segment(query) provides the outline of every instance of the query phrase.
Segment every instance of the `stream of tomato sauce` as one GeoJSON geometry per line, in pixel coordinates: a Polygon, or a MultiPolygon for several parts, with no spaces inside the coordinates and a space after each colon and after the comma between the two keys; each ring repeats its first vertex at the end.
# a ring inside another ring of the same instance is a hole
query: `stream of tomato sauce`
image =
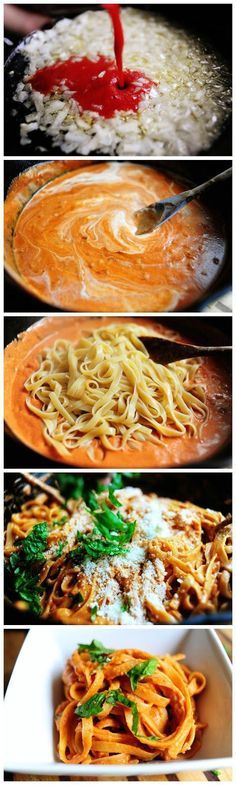
{"type": "Polygon", "coordinates": [[[102,6],[110,15],[113,27],[114,35],[114,48],[117,67],[118,73],[119,87],[124,89],[125,83],[125,76],[123,70],[123,58],[124,36],[122,23],[120,15],[120,9],[119,5],[115,4],[102,4],[102,6]]]}
{"type": "Polygon", "coordinates": [[[77,59],[73,56],[64,61],[59,60],[54,63],[36,71],[29,79],[33,89],[45,95],[49,95],[58,90],[66,89],[70,91],[74,99],[84,111],[93,111],[106,118],[113,117],[116,111],[137,111],[141,102],[155,83],[140,71],[124,70],[122,57],[124,42],[123,28],[120,16],[120,9],[118,5],[102,5],[108,12],[111,18],[114,32],[114,44],[115,62],[111,58],[100,55],[94,60],[90,60],[87,56],[77,59]]]}

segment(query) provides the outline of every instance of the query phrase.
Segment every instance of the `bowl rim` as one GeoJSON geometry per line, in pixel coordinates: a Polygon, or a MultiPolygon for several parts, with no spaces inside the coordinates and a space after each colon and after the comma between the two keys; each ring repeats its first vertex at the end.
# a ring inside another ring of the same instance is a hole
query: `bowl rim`
{"type": "MultiPolygon", "coordinates": [[[[26,763],[22,768],[22,764],[13,763],[5,765],[5,770],[14,773],[20,772],[25,774],[29,773],[34,774],[43,774],[63,776],[68,775],[68,777],[75,775],[80,775],[84,778],[89,775],[102,776],[107,779],[109,775],[113,776],[146,775],[172,774],[182,772],[202,770],[206,771],[218,768],[227,768],[232,766],[233,760],[233,755],[225,757],[205,758],[183,760],[179,759],[174,761],[165,762],[159,761],[148,763],[113,765],[89,764],[66,764],[55,761],[48,764],[34,764],[26,763]]],[[[204,628],[202,631],[208,639],[215,650],[215,656],[220,662],[231,688],[231,705],[232,703],[232,683],[233,667],[221,641],[218,636],[215,629],[208,629],[204,628]]],[[[21,648],[15,666],[22,654],[24,647],[30,648],[31,639],[36,636],[41,628],[30,628],[21,648]]],[[[6,704],[7,696],[15,668],[14,666],[7,689],[4,704],[6,704]]],[[[188,633],[200,629],[194,625],[188,628],[188,633]]],[[[142,624],[135,628],[141,632],[144,628],[142,624]]],[[[52,633],[55,628],[52,624],[50,628],[52,633]]]]}

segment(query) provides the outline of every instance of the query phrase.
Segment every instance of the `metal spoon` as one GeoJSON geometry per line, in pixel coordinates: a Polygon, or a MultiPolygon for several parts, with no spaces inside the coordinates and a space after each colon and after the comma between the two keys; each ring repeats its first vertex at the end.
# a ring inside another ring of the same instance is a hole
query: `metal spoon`
{"type": "Polygon", "coordinates": [[[145,233],[149,233],[168,220],[187,204],[187,203],[196,198],[204,191],[213,185],[228,178],[232,173],[232,166],[230,168],[210,179],[204,183],[191,189],[174,196],[165,199],[145,207],[135,212],[135,217],[137,224],[136,235],[141,235],[145,233]]]}
{"type": "Polygon", "coordinates": [[[232,351],[232,346],[198,346],[190,344],[179,343],[171,340],[160,337],[144,336],[139,336],[139,340],[141,340],[151,357],[151,359],[160,364],[165,365],[179,360],[197,357],[210,356],[219,353],[224,354],[232,351]]]}

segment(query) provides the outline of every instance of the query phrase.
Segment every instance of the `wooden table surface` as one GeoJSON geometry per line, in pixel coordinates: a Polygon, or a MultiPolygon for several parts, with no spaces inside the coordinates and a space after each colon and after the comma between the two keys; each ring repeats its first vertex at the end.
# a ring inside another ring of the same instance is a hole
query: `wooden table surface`
{"type": "MultiPolygon", "coordinates": [[[[110,777],[89,777],[79,780],[78,777],[54,777],[35,775],[30,775],[5,773],[4,781],[26,782],[52,782],[50,781],[59,782],[63,781],[70,782],[95,782],[97,781],[108,782],[189,782],[187,783],[214,781],[227,782],[232,782],[232,769],[221,769],[223,770],[207,771],[180,772],[176,775],[156,776],[110,777]]],[[[25,630],[5,630],[4,635],[4,647],[5,651],[4,666],[4,685],[6,689],[16,660],[27,633],[25,630]]],[[[228,628],[222,628],[216,631],[227,652],[228,656],[232,659],[232,631],[228,628]]]]}

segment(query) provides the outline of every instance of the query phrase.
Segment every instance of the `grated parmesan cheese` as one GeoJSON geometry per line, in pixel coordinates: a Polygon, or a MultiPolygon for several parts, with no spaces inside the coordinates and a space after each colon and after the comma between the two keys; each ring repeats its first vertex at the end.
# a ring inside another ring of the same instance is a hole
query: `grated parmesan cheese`
{"type": "MultiPolygon", "coordinates": [[[[86,558],[79,568],[92,587],[91,605],[98,605],[98,617],[114,624],[130,625],[139,624],[150,624],[150,613],[160,613],[160,619],[165,611],[166,585],[166,575],[164,561],[157,557],[158,547],[158,538],[172,538],[185,530],[185,523],[194,519],[194,512],[191,508],[178,506],[174,500],[158,497],[154,494],[144,494],[139,488],[127,487],[114,492],[121,505],[119,511],[125,520],[136,521],[136,526],[132,541],[123,548],[125,552],[114,557],[101,557],[97,560],[86,558]]],[[[81,499],[76,510],[60,530],[60,535],[67,538],[65,553],[77,542],[77,533],[91,532],[94,525],[94,517],[81,499]]],[[[103,501],[110,505],[107,489],[98,495],[98,504],[103,501]]],[[[55,555],[58,544],[54,542],[51,548],[51,555],[55,555]]]]}

